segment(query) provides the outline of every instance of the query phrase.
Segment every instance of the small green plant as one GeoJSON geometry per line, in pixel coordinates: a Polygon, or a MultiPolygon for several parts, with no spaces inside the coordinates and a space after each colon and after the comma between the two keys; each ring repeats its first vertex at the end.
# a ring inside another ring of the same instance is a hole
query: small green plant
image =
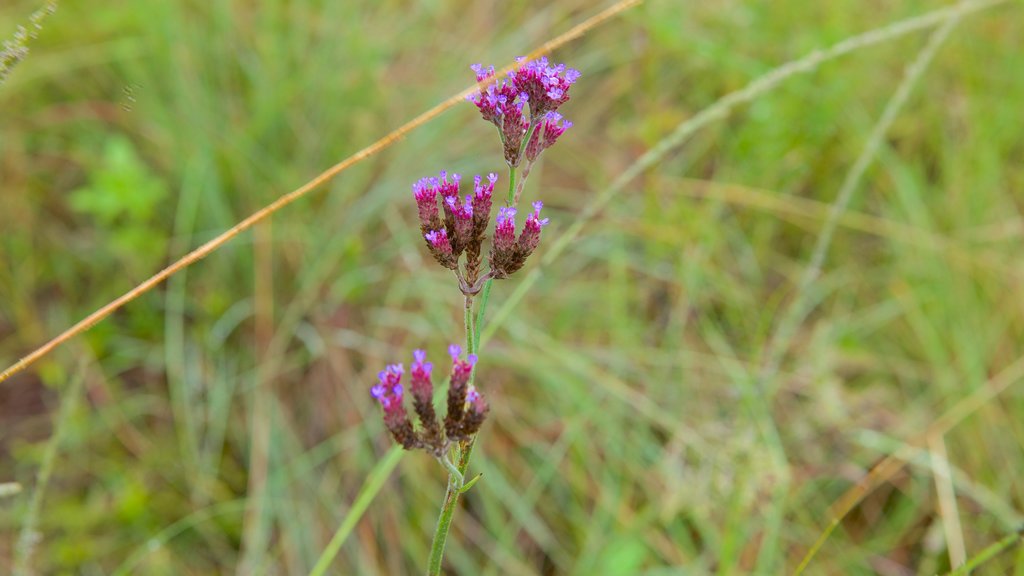
{"type": "Polygon", "coordinates": [[[165,254],[166,237],[158,225],[160,203],[168,196],[165,184],[140,157],[133,143],[123,135],[112,135],[105,141],[98,167],[89,176],[89,184],[70,193],[70,205],[75,211],[93,217],[108,237],[106,244],[112,247],[119,258],[133,269],[144,269],[151,264],[154,254],[165,254]]]}

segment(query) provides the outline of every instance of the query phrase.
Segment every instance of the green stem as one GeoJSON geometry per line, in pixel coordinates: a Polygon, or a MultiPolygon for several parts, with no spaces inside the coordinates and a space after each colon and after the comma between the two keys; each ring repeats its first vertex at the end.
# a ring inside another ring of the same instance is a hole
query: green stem
{"type": "MultiPolygon", "coordinates": [[[[451,468],[452,463],[443,457],[443,463],[449,470],[449,480],[443,505],[433,539],[428,567],[428,576],[440,576],[445,547],[452,520],[460,494],[470,486],[464,484],[466,473],[475,443],[475,437],[460,443],[458,451],[458,464],[451,468]]],[[[472,312],[473,299],[468,295],[465,300],[465,309],[464,316],[467,354],[476,354],[480,348],[481,332],[492,286],[494,279],[487,279],[481,292],[480,302],[475,321],[472,312]]],[[[516,167],[509,167],[509,187],[507,204],[511,206],[516,192],[516,167]]],[[[475,377],[475,366],[470,381],[475,377]]]]}
{"type": "Polygon", "coordinates": [[[464,475],[448,458],[446,454],[439,459],[444,467],[448,470],[450,475],[449,477],[450,481],[454,480],[459,490],[465,485],[464,475]]]}
{"type": "Polygon", "coordinates": [[[485,283],[482,289],[480,299],[480,303],[474,327],[472,348],[474,352],[480,349],[481,332],[480,327],[483,326],[485,312],[487,307],[493,282],[493,279],[488,279],[485,283]]]}
{"type": "Polygon", "coordinates": [[[518,205],[519,202],[533,163],[527,160],[523,164],[521,175],[513,197],[513,205],[518,205]]]}
{"type": "MultiPolygon", "coordinates": [[[[449,480],[444,501],[433,539],[428,567],[428,576],[440,576],[445,547],[452,520],[463,485],[476,437],[461,443],[458,452],[458,464],[449,469],[449,480]]],[[[476,352],[480,340],[479,331],[489,294],[492,280],[488,280],[485,284],[477,321],[473,322],[472,297],[466,297],[465,315],[467,353],[472,354],[476,352]]],[[[446,468],[453,465],[444,457],[446,468]]]]}
{"type": "Polygon", "coordinates": [[[515,167],[509,166],[509,187],[506,204],[508,206],[512,206],[514,198],[515,191],[516,171],[515,167]]]}
{"type": "Polygon", "coordinates": [[[394,446],[369,474],[343,521],[334,534],[310,573],[310,576],[323,576],[327,572],[342,546],[374,499],[380,493],[391,473],[401,459],[404,452],[400,447],[394,446]]]}
{"type": "Polygon", "coordinates": [[[474,323],[472,312],[472,296],[465,296],[465,306],[464,319],[466,330],[466,341],[467,355],[475,353],[475,346],[476,340],[475,336],[474,323]]]}

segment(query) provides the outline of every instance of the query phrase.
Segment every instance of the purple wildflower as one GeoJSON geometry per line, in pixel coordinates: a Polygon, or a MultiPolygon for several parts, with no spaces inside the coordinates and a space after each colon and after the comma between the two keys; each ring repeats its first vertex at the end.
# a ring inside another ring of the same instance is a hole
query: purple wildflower
{"type": "Polygon", "coordinates": [[[477,82],[482,82],[494,76],[495,72],[494,66],[485,67],[481,64],[477,63],[470,66],[476,75],[477,82]]]}
{"type": "Polygon", "coordinates": [[[523,231],[518,240],[517,249],[527,256],[533,252],[539,243],[542,227],[546,226],[549,222],[548,218],[541,219],[539,214],[544,204],[540,201],[533,202],[534,211],[527,216],[523,231]]]}
{"type": "Polygon", "coordinates": [[[486,414],[489,409],[487,402],[473,385],[469,385],[466,398],[466,406],[467,416],[474,414],[479,415],[481,418],[486,414]]]}
{"type": "Polygon", "coordinates": [[[525,116],[523,112],[527,102],[527,97],[526,93],[521,93],[508,105],[504,106],[501,125],[499,125],[503,147],[504,156],[509,166],[519,166],[523,140],[530,126],[530,122],[525,116]]]}
{"type": "Polygon", "coordinates": [[[478,92],[466,98],[476,105],[484,120],[495,124],[501,137],[505,159],[509,166],[515,167],[520,165],[524,138],[532,125],[538,140],[533,159],[545,148],[553,144],[555,139],[569,126],[557,127],[554,121],[550,122],[553,128],[561,128],[559,132],[545,140],[541,123],[546,121],[548,113],[555,110],[569,99],[569,89],[581,75],[578,71],[566,68],[564,64],[550,65],[546,57],[529,61],[519,58],[520,66],[504,78],[494,79],[494,69],[477,64],[471,67],[482,86],[478,92]],[[529,117],[524,113],[528,107],[529,117]]]}
{"type": "Polygon", "coordinates": [[[473,229],[473,217],[474,213],[472,196],[466,196],[464,203],[458,204],[458,196],[451,196],[445,199],[447,210],[453,217],[455,245],[463,248],[469,244],[474,238],[473,229]]]}
{"type": "Polygon", "coordinates": [[[422,350],[414,350],[414,361],[410,368],[411,382],[411,391],[413,398],[413,407],[419,419],[422,429],[421,435],[422,445],[437,456],[443,455],[444,447],[444,441],[433,403],[432,363],[426,361],[426,353],[422,350]]]}
{"type": "Polygon", "coordinates": [[[450,182],[449,180],[447,171],[441,170],[437,181],[438,193],[445,199],[449,197],[458,195],[461,175],[457,173],[452,173],[450,182]]]}
{"type": "Polygon", "coordinates": [[[482,396],[473,385],[469,385],[466,396],[465,413],[460,428],[461,435],[466,438],[478,432],[489,410],[489,406],[482,396]]]}
{"type": "Polygon", "coordinates": [[[515,242],[515,221],[516,209],[508,207],[501,207],[496,218],[496,222],[493,245],[496,252],[505,252],[512,249],[515,242]]]}
{"type": "Polygon", "coordinates": [[[518,96],[511,85],[501,80],[467,97],[469,101],[476,105],[484,120],[493,123],[501,129],[503,116],[505,115],[506,107],[515,105],[515,101],[518,96]]]}
{"type": "Polygon", "coordinates": [[[410,449],[419,445],[419,441],[408,418],[403,402],[404,393],[401,381],[403,369],[402,364],[388,365],[385,370],[378,374],[379,382],[371,388],[371,395],[381,403],[384,413],[384,419],[385,425],[396,441],[406,449],[410,449]]]}
{"type": "MultiPolygon", "coordinates": [[[[460,174],[449,174],[445,171],[441,171],[438,177],[431,177],[423,178],[413,184],[412,189],[417,205],[421,231],[425,233],[430,230],[435,230],[441,227],[443,223],[438,212],[437,201],[438,195],[444,200],[450,197],[457,197],[459,189],[460,174]]],[[[448,213],[446,208],[446,219],[448,213]]]]}
{"type": "Polygon", "coordinates": [[[534,131],[528,144],[525,153],[527,160],[531,162],[535,161],[540,154],[546,149],[553,145],[562,134],[574,124],[571,121],[563,120],[562,114],[552,111],[546,113],[543,119],[534,131]]]}
{"type": "Polygon", "coordinates": [[[477,360],[476,354],[469,354],[465,361],[460,358],[462,350],[460,346],[453,344],[449,348],[449,353],[452,358],[452,364],[450,380],[447,398],[447,413],[445,421],[445,430],[449,439],[461,439],[467,436],[463,421],[465,414],[469,380],[472,374],[473,366],[477,360]]]}
{"type": "Polygon", "coordinates": [[[460,358],[462,350],[460,346],[456,344],[449,345],[449,354],[452,358],[452,386],[463,386],[467,383],[473,367],[477,361],[477,355],[470,353],[465,361],[460,358]]]}
{"type": "Polygon", "coordinates": [[[510,73],[509,77],[517,92],[524,92],[528,97],[532,118],[536,119],[544,116],[547,112],[555,110],[569,99],[569,89],[580,76],[579,71],[572,69],[567,69],[564,64],[550,65],[546,56],[531,61],[519,60],[522,64],[518,69],[510,73]]]}
{"type": "Polygon", "coordinates": [[[432,363],[426,361],[426,353],[422,350],[415,350],[413,354],[414,356],[414,361],[410,368],[411,382],[411,392],[415,400],[428,404],[432,403],[433,385],[431,377],[432,369],[432,363]]]}
{"type": "Polygon", "coordinates": [[[451,244],[446,230],[442,228],[438,230],[432,230],[426,233],[424,237],[427,241],[432,249],[443,255],[451,255],[453,252],[451,244]]]}
{"type": "Polygon", "coordinates": [[[423,178],[412,185],[412,189],[417,205],[421,228],[436,228],[440,223],[436,198],[438,190],[436,184],[436,179],[423,178]]]}
{"type": "Polygon", "coordinates": [[[472,199],[472,207],[474,218],[474,227],[476,232],[482,234],[486,228],[492,205],[492,195],[498,176],[494,173],[490,173],[487,178],[487,182],[483,184],[482,179],[478,174],[474,179],[474,193],[472,199]]]}

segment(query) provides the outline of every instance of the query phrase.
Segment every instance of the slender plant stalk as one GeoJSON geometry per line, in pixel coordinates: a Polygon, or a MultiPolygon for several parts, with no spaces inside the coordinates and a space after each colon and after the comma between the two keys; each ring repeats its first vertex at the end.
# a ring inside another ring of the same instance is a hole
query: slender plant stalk
{"type": "MultiPolygon", "coordinates": [[[[436,576],[441,574],[445,545],[459,497],[463,489],[465,478],[476,437],[461,443],[458,450],[458,462],[454,470],[450,470],[449,478],[445,498],[434,535],[428,567],[428,576],[436,576]]],[[[481,300],[478,321],[474,322],[472,311],[472,298],[467,296],[466,301],[465,316],[466,338],[468,354],[476,354],[476,345],[479,341],[479,335],[477,329],[483,316],[492,280],[485,282],[484,295],[481,300]]],[[[445,458],[443,462],[446,466],[452,464],[445,458]]]]}
{"type": "Polygon", "coordinates": [[[471,350],[475,351],[480,349],[481,332],[480,328],[483,324],[485,311],[488,304],[490,294],[493,282],[493,279],[488,279],[485,283],[481,291],[479,308],[476,319],[471,350]]]}
{"type": "Polygon", "coordinates": [[[473,315],[473,297],[467,295],[465,298],[465,308],[464,319],[466,331],[466,342],[467,354],[471,354],[475,353],[475,341],[474,336],[475,332],[474,327],[475,325],[473,315]]]}
{"type": "MultiPolygon", "coordinates": [[[[458,447],[458,462],[454,470],[450,470],[446,493],[433,540],[428,568],[428,576],[440,575],[446,542],[459,496],[469,485],[465,483],[466,474],[475,442],[475,437],[463,442],[458,447]]],[[[493,282],[493,279],[488,279],[484,284],[476,317],[473,316],[473,298],[466,295],[464,319],[465,323],[467,354],[474,354],[478,352],[480,341],[480,330],[482,326],[493,282]]],[[[508,205],[512,204],[516,188],[516,167],[509,167],[508,205]]],[[[445,457],[442,462],[447,467],[452,465],[445,457]]]]}
{"type": "Polygon", "coordinates": [[[322,553],[309,576],[321,576],[326,573],[330,565],[349,535],[377,495],[382,489],[393,470],[401,459],[404,452],[401,447],[395,446],[387,454],[376,466],[366,479],[351,508],[329,543],[322,553]]]}
{"type": "Polygon", "coordinates": [[[515,190],[516,172],[516,167],[509,167],[509,188],[507,196],[506,204],[509,206],[513,206],[515,190]]]}
{"type": "Polygon", "coordinates": [[[28,576],[33,573],[32,564],[32,556],[39,537],[37,530],[43,499],[58,455],[58,451],[67,431],[69,422],[80,400],[84,379],[84,365],[80,364],[76,374],[62,394],[59,413],[54,423],[54,432],[46,445],[41,464],[36,476],[36,480],[14,553],[14,564],[13,575],[18,576],[28,576]]]}
{"type": "Polygon", "coordinates": [[[1024,542],[1024,530],[1006,536],[1000,540],[987,547],[958,568],[951,572],[949,576],[969,575],[980,566],[1012,547],[1024,542]]]}

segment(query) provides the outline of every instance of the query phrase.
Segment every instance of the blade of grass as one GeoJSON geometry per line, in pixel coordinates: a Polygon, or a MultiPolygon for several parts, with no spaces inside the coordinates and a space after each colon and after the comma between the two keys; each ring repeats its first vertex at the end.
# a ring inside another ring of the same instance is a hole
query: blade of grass
{"type": "Polygon", "coordinates": [[[32,554],[40,535],[36,532],[43,499],[52,473],[60,445],[67,430],[68,424],[80,400],[85,374],[84,367],[80,365],[69,385],[62,393],[59,413],[54,423],[54,431],[46,445],[41,464],[37,474],[28,508],[25,515],[14,554],[14,566],[13,575],[18,576],[27,576],[33,573],[31,566],[32,554]]]}
{"type": "Polygon", "coordinates": [[[976,555],[971,558],[963,565],[954,571],[950,573],[950,576],[965,575],[970,574],[976,569],[986,562],[1005,551],[1011,547],[1019,544],[1024,541],[1024,530],[1008,535],[997,542],[987,547],[976,555]]]}
{"type": "Polygon", "coordinates": [[[315,564],[309,576],[323,576],[326,572],[339,551],[341,547],[371,503],[382,489],[384,484],[402,457],[404,451],[399,447],[395,446],[382,458],[368,476],[348,513],[315,564]]]}

